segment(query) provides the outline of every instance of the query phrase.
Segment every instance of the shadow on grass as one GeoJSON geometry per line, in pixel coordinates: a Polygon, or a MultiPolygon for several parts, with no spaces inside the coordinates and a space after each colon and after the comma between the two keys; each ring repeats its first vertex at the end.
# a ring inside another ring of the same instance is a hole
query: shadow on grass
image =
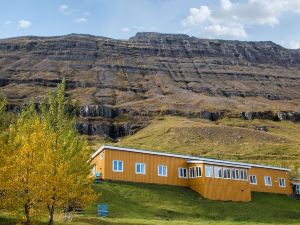
{"type": "Polygon", "coordinates": [[[17,219],[13,218],[4,218],[0,217],[0,225],[14,225],[19,221],[17,219]]]}
{"type": "Polygon", "coordinates": [[[89,224],[93,224],[110,225],[116,225],[114,224],[123,225],[140,225],[140,223],[127,222],[113,221],[102,219],[95,217],[90,217],[88,218],[84,217],[82,218],[77,218],[72,221],[75,222],[81,222],[89,224]]]}

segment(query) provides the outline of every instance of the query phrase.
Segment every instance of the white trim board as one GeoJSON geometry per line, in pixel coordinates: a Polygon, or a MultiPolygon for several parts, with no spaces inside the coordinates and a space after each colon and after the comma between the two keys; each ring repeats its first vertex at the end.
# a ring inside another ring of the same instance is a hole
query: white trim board
{"type": "Polygon", "coordinates": [[[221,160],[206,158],[192,156],[186,155],[175,154],[169,153],[165,153],[152,151],[136,149],[128,148],[113,146],[104,145],[101,147],[96,151],[92,154],[91,159],[95,158],[99,153],[106,149],[109,150],[109,149],[114,150],[124,151],[131,152],[148,154],[155,155],[165,156],[179,158],[188,159],[186,160],[193,161],[191,160],[201,161],[205,163],[221,163],[233,166],[240,167],[250,167],[248,168],[254,167],[272,169],[277,170],[290,171],[290,169],[286,168],[270,166],[254,164],[229,161],[221,160]]]}
{"type": "Polygon", "coordinates": [[[235,163],[222,163],[207,161],[192,160],[188,160],[187,163],[195,164],[202,163],[206,164],[207,165],[214,165],[225,166],[239,168],[244,168],[248,169],[252,167],[248,166],[240,165],[236,165],[235,163]]]}

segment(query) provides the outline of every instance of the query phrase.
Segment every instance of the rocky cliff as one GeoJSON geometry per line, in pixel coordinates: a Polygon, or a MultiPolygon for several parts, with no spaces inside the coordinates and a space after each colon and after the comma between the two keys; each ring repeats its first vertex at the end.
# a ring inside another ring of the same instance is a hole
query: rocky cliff
{"type": "Polygon", "coordinates": [[[128,40],[118,40],[102,37],[74,34],[55,37],[24,37],[5,39],[0,40],[0,87],[7,96],[11,105],[11,109],[17,111],[17,107],[27,102],[30,98],[34,98],[37,102],[64,77],[66,78],[68,94],[71,98],[80,102],[78,129],[85,134],[96,134],[109,136],[114,138],[132,133],[148,124],[152,117],[158,114],[167,114],[191,117],[198,117],[216,120],[229,112],[234,112],[246,119],[266,117],[277,120],[286,119],[298,121],[300,108],[300,50],[289,50],[271,42],[248,42],[201,39],[184,35],[149,33],[138,33],[128,40]]]}

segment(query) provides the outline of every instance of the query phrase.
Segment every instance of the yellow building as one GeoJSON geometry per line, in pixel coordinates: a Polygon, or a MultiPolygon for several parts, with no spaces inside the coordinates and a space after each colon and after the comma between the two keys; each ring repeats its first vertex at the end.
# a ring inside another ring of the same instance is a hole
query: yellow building
{"type": "Polygon", "coordinates": [[[234,201],[251,201],[251,192],[266,192],[292,195],[295,190],[299,188],[295,179],[291,180],[288,175],[290,169],[277,167],[252,164],[205,158],[185,155],[173,154],[110,146],[103,146],[92,155],[91,162],[94,166],[93,170],[93,174],[101,179],[110,180],[172,185],[189,187],[205,198],[213,200],[234,201]]]}

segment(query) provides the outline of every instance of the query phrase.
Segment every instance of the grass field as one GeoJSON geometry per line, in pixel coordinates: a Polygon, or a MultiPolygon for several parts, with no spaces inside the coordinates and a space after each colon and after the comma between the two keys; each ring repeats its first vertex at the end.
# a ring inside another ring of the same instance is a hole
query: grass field
{"type": "MultiPolygon", "coordinates": [[[[283,195],[259,193],[253,193],[252,197],[253,201],[248,203],[212,201],[203,199],[196,193],[187,188],[170,186],[131,183],[111,182],[104,182],[99,184],[95,184],[94,187],[98,194],[98,199],[96,203],[86,210],[85,214],[80,216],[76,216],[71,224],[82,225],[111,224],[175,224],[185,224],[189,225],[204,224],[211,224],[238,225],[243,224],[247,225],[280,224],[284,225],[291,224],[300,224],[300,202],[283,195]],[[109,217],[105,219],[101,219],[96,216],[97,207],[97,203],[107,203],[109,207],[109,217]]],[[[16,220],[10,217],[5,218],[0,219],[0,224],[15,224],[16,220]]]]}

